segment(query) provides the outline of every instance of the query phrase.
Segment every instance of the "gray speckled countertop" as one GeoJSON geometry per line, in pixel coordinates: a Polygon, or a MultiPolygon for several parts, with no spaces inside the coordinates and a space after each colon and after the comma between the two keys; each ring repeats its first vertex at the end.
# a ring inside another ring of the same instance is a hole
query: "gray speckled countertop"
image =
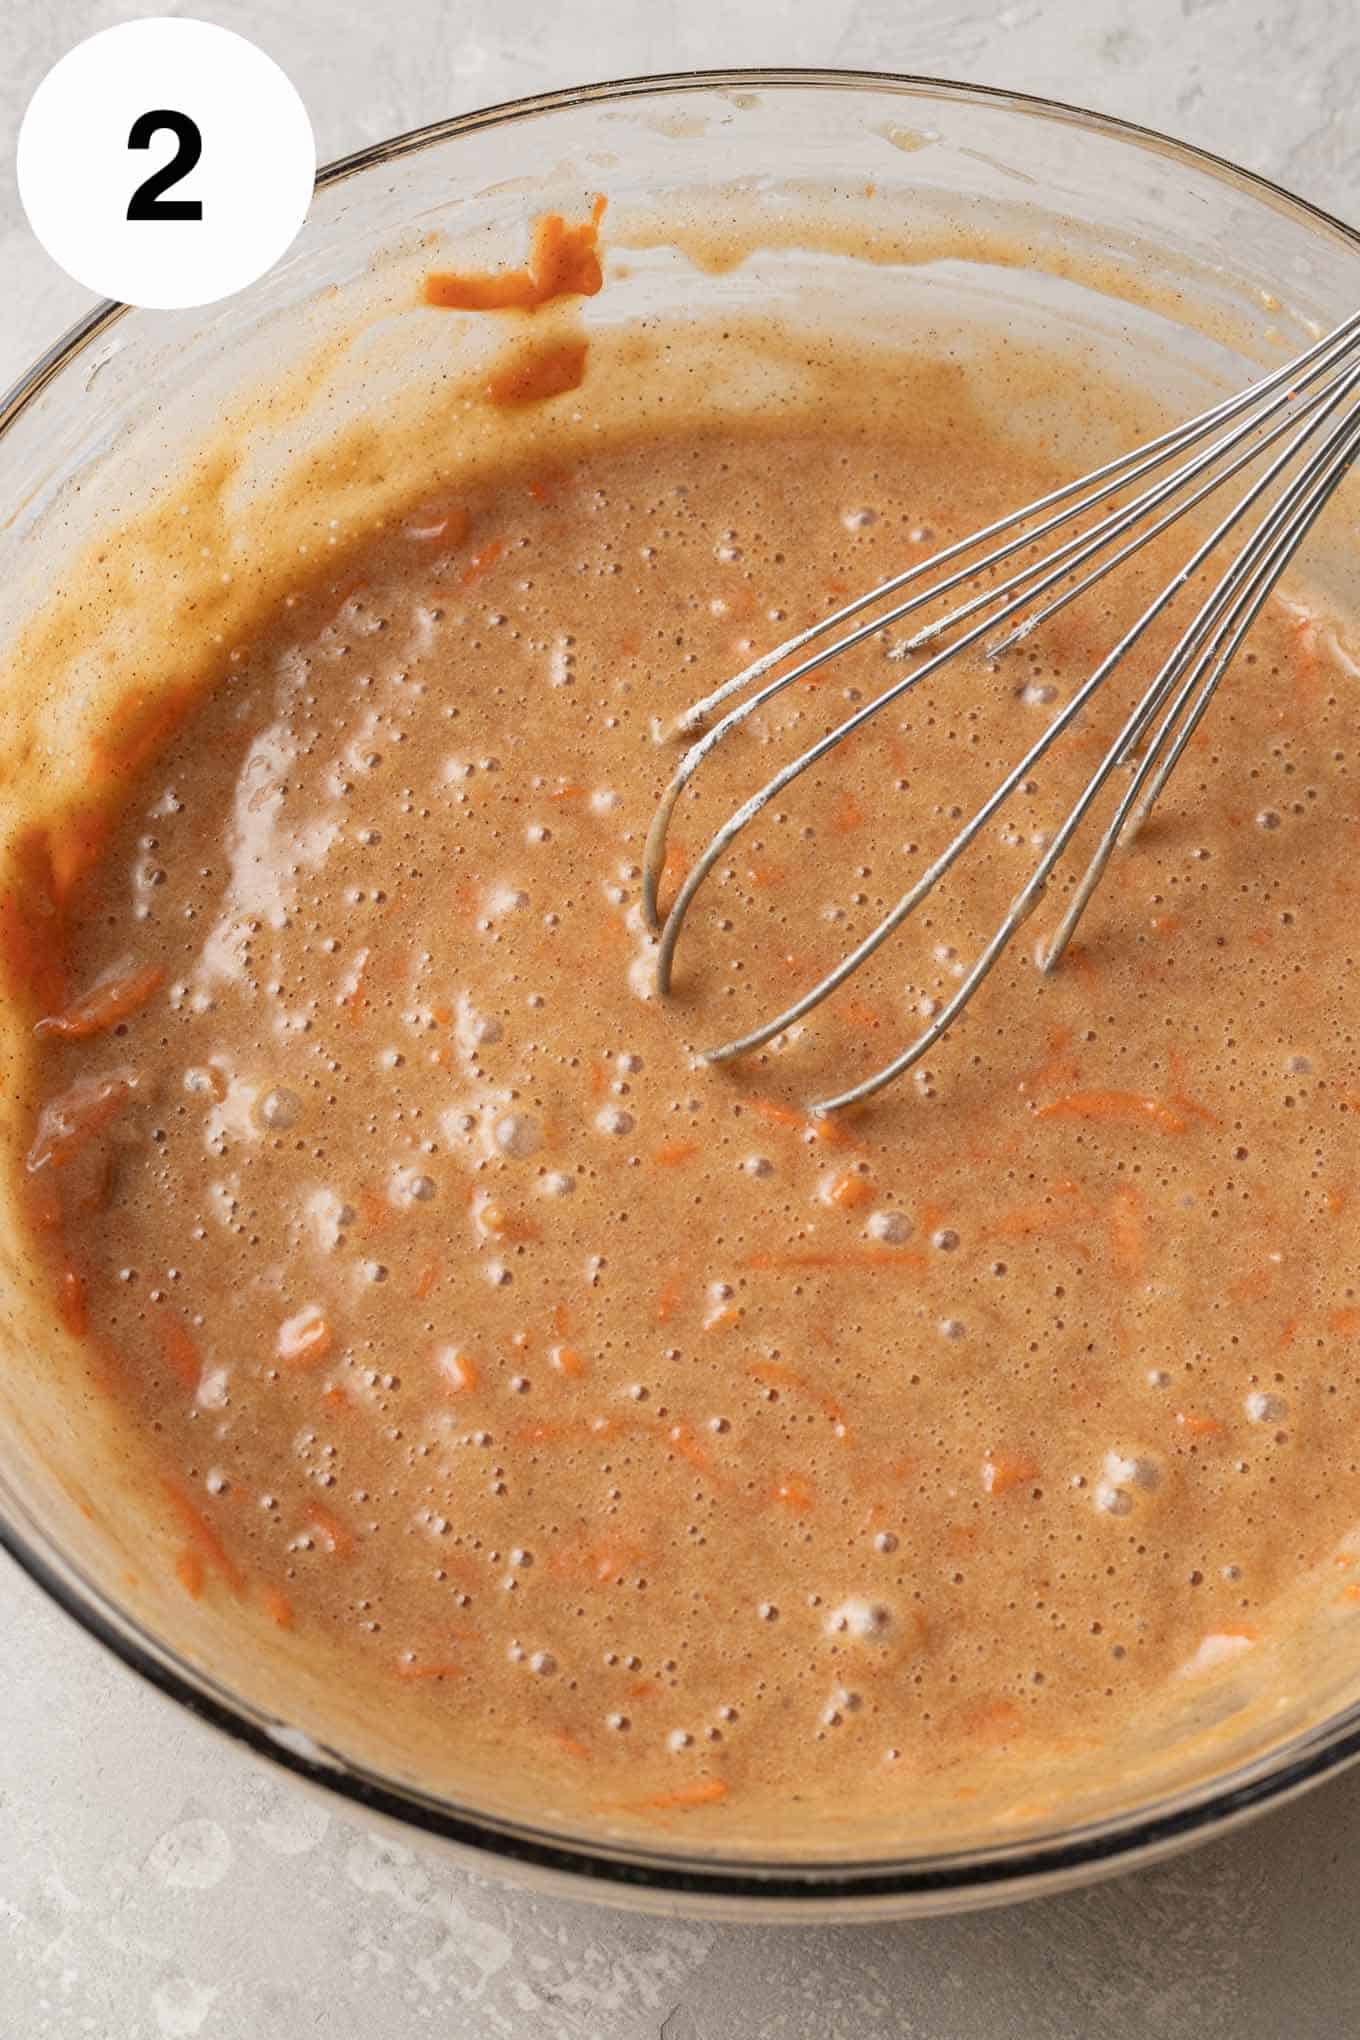
{"type": "MultiPolygon", "coordinates": [[[[468,2040],[1074,2040],[1115,2033],[1169,2040],[1346,2040],[1360,2028],[1360,1953],[1352,1893],[1360,1868],[1360,1774],[1337,1781],[1239,1834],[1166,1866],[1069,1897],[957,1920],[868,1928],[752,1928],[641,1919],[505,1890],[368,1834],[254,1765],[135,1682],[0,1559],[0,2040],[359,2040],[438,2034],[468,2040]]],[[[160,0],[163,10],[203,14],[257,39],[284,64],[309,102],[323,159],[438,116],[592,76],[762,61],[884,67],[1006,84],[1122,114],[1231,155],[1346,216],[1360,202],[1360,11],[1347,0],[967,0],[582,0],[404,0],[396,9],[352,0],[160,0]]],[[[0,384],[83,306],[26,233],[13,187],[12,142],[26,98],[49,65],[77,39],[144,9],[115,0],[0,0],[0,277],[0,384]]]]}

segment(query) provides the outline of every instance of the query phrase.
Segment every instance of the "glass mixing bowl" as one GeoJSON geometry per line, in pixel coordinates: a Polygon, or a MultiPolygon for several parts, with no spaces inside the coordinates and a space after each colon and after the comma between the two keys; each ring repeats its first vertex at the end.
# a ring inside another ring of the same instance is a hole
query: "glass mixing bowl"
{"type": "MultiPolygon", "coordinates": [[[[131,582],[104,659],[73,643],[59,684],[35,702],[21,634],[98,532],[128,527],[206,428],[239,417],[245,462],[217,509],[243,533],[262,530],[326,436],[347,430],[352,500],[373,505],[383,487],[380,412],[427,400],[431,328],[408,319],[412,279],[445,255],[495,260],[531,213],[609,193],[610,288],[588,308],[601,336],[654,316],[698,317],[731,305],[842,315],[899,342],[915,330],[955,338],[1000,320],[1039,338],[1095,337],[1115,373],[1151,389],[1162,409],[1190,409],[1292,353],[1360,303],[1360,236],[1260,179],[1151,132],[1036,99],[926,79],[779,70],[650,78],[535,98],[438,125],[353,155],[322,173],[309,219],[287,258],[257,286],[222,305],[175,315],[102,305],[39,360],[0,405],[0,640],[9,642],[0,725],[0,844],[10,856],[26,810],[58,791],[83,718],[116,666],[167,660],[186,622],[131,582]]],[[[153,1685],[233,1740],[364,1813],[425,1834],[479,1868],[640,1906],[773,1917],[909,1915],[1047,1892],[1174,1850],[1294,1793],[1360,1753],[1360,1655],[1355,1624],[1327,1599],[1252,1687],[1222,1683],[1210,1708],[1074,1775],[1046,1805],[979,1806],[954,1823],[789,1851],[773,1838],[703,1846],[546,1821],[514,1769],[460,1787],[348,1704],[343,1685],[283,1646],[243,1650],[231,1624],[159,1583],[144,1554],[162,1534],[126,1496],[106,1511],[98,1487],[101,1417],[92,1399],[72,1399],[9,1190],[0,1195],[0,1534],[15,1559],[77,1621],[153,1685]]],[[[1315,573],[1354,592],[1353,508],[1320,534],[1315,573]]],[[[24,1136],[22,1101],[14,1084],[0,1106],[0,1137],[13,1155],[24,1136]]],[[[190,628],[230,633],[233,595],[190,628]]],[[[0,1019],[0,1050],[22,1054],[15,1015],[0,1019]]],[[[738,397],[715,388],[714,413],[738,397]]]]}

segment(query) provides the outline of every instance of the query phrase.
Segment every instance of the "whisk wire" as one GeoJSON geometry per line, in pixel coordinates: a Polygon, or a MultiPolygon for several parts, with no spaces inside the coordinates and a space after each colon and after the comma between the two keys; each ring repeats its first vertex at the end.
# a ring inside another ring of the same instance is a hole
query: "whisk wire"
{"type": "MultiPolygon", "coordinates": [[[[1330,368],[1360,333],[1360,313],[1287,365],[1192,420],[940,550],[821,619],[761,656],[690,708],[674,727],[676,736],[700,729],[704,732],[688,750],[663,793],[649,832],[643,862],[643,908],[649,927],[660,926],[658,891],[670,821],[680,794],[710,754],[737,726],[788,688],[807,679],[829,661],[858,646],[965,581],[997,565],[1156,467],[1274,392],[1284,390],[1280,402],[1330,368]],[[853,617],[1006,531],[1016,533],[1009,540],[808,656],[747,697],[713,725],[710,718],[726,702],[853,617]],[[1031,521],[1059,504],[1069,506],[1036,527],[1031,521]]],[[[1219,457],[1213,451],[1168,480],[1168,488],[1177,489],[1206,462],[1219,457]]],[[[1010,580],[992,592],[997,599],[1018,584],[1010,580]]],[[[1258,429],[1260,418],[1240,429],[1246,434],[1258,429]]],[[[1046,559],[1027,572],[1039,572],[1051,564],[1046,559]]],[[[1139,510],[1130,505],[1129,522],[1139,510]]]]}
{"type": "Polygon", "coordinates": [[[1128,501],[936,620],[887,656],[918,652],[963,623],[969,627],[804,749],[735,809],[712,836],[680,887],[660,932],[656,978],[662,994],[670,989],[677,942],[693,899],[728,846],[780,792],[889,706],[1025,610],[1032,612],[984,650],[992,660],[1115,570],[1279,442],[1285,442],[926,870],[848,955],[773,1019],[707,1052],[709,1061],[724,1062],[763,1046],[833,994],[914,913],[1079,715],[1150,626],[1278,483],[1283,482],[1133,708],[1010,906],[948,1000],[907,1047],[864,1080],[812,1106],[821,1115],[870,1097],[921,1059],[953,1025],[1043,896],[1049,879],[1117,767],[1131,763],[1159,714],[1163,717],[1082,874],[1055,935],[1037,959],[1046,971],[1058,964],[1114,850],[1151,812],[1249,629],[1289,561],[1360,452],[1360,400],[1330,423],[1360,389],[1360,313],[1291,362],[1210,410],[907,569],[775,648],[695,705],[676,727],[688,732],[790,657],[797,662],[728,710],[689,747],[662,795],[647,842],[643,907],[657,925],[657,889],[674,805],[696,771],[734,728],[786,688],[982,572],[988,572],[1193,446],[1202,450],[1128,501]],[[929,574],[931,584],[804,658],[808,645],[929,574]],[[939,579],[937,570],[1009,532],[1003,543],[939,579]],[[1325,426],[1327,434],[1287,481],[1282,479],[1325,426]],[[1035,612],[1033,603],[1063,581],[1072,583],[1035,612]],[[1232,428],[1204,445],[1224,423],[1232,428]]]}

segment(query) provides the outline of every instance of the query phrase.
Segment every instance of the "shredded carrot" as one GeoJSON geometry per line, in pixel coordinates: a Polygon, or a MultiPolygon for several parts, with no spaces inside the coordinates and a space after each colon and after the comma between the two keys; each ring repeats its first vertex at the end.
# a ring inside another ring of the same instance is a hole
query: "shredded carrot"
{"type": "Polygon", "coordinates": [[[565,1303],[559,1302],[554,1305],[551,1317],[551,1327],[556,1338],[563,1341],[567,1338],[570,1328],[570,1315],[565,1303]]]}
{"type": "Polygon", "coordinates": [[[191,1391],[197,1388],[201,1375],[201,1357],[196,1343],[177,1314],[167,1305],[160,1305],[157,1311],[157,1331],[162,1358],[181,1384],[191,1391]]]}
{"type": "Polygon", "coordinates": [[[724,1781],[712,1777],[677,1786],[633,1803],[639,1810],[656,1811],[680,1811],[700,1806],[718,1804],[727,1798],[729,1788],[724,1781]]]}
{"type": "Polygon", "coordinates": [[[1206,1438],[1222,1435],[1224,1428],[1223,1424],[1217,1419],[1204,1413],[1192,1411],[1177,1411],[1175,1420],[1178,1427],[1190,1438],[1206,1438]]]}
{"type": "Polygon", "coordinates": [[[820,1119],[812,1118],[776,1101],[747,1093],[744,1099],[746,1107],[772,1124],[794,1130],[805,1136],[810,1136],[827,1145],[854,1146],[859,1144],[845,1127],[828,1118],[820,1119]]]}
{"type": "Polygon", "coordinates": [[[278,1357],[293,1368],[308,1368],[317,1365],[331,1353],[335,1343],[333,1331],[320,1307],[312,1302],[281,1323],[276,1340],[276,1352],[278,1357]]]}
{"type": "Polygon", "coordinates": [[[65,1005],[65,931],[61,909],[63,902],[51,840],[40,828],[32,828],[14,840],[10,854],[13,878],[0,892],[0,960],[11,994],[27,1008],[65,1005]]]}
{"type": "Polygon", "coordinates": [[[201,1596],[205,1578],[203,1562],[198,1552],[192,1546],[185,1546],[177,1555],[174,1568],[176,1577],[191,1598],[197,1599],[201,1596]]]}
{"type": "Polygon", "coordinates": [[[449,1392],[457,1394],[473,1390],[480,1385],[480,1371],[475,1360],[460,1348],[445,1347],[436,1355],[436,1364],[444,1386],[449,1392]]]}
{"type": "Polygon", "coordinates": [[[702,1152],[702,1144],[696,1141],[687,1141],[679,1140],[664,1145],[653,1152],[652,1161],[658,1166],[668,1168],[680,1166],[702,1152]]]}
{"type": "Polygon", "coordinates": [[[780,1362],[764,1359],[750,1362],[748,1371],[757,1380],[768,1386],[786,1388],[809,1398],[822,1410],[841,1436],[845,1435],[843,1410],[839,1402],[804,1375],[780,1362]]]}
{"type": "Polygon", "coordinates": [[[358,1025],[362,1016],[362,1008],[366,1002],[364,988],[371,951],[366,947],[359,950],[344,987],[337,998],[338,1005],[345,1010],[352,1025],[358,1025]]]}
{"type": "Polygon", "coordinates": [[[743,1311],[739,1306],[731,1304],[719,1304],[709,1311],[703,1319],[702,1328],[705,1332],[712,1332],[733,1329],[742,1322],[743,1311]]]}
{"type": "Polygon", "coordinates": [[[1360,1583],[1351,1582],[1341,1588],[1335,1598],[1340,1603],[1353,1603],[1360,1602],[1360,1583]]]}
{"type": "Polygon", "coordinates": [[[183,1489],[169,1477],[162,1476],[160,1484],[166,1499],[188,1535],[194,1550],[219,1576],[232,1594],[239,1595],[245,1587],[244,1576],[229,1555],[213,1527],[198,1510],[183,1489]]]}
{"type": "Polygon", "coordinates": [[[1208,1108],[1179,1091],[1172,1095],[1168,1102],[1173,1109],[1188,1118],[1193,1118],[1213,1127],[1219,1127],[1223,1123],[1220,1117],[1208,1108]]]}
{"type": "Polygon", "coordinates": [[[655,1321],[659,1324],[667,1322],[673,1318],[683,1299],[685,1287],[684,1271],[676,1269],[668,1275],[658,1293],[654,1314],[655,1321]]]}
{"type": "Polygon", "coordinates": [[[745,1101],[749,1109],[755,1112],[773,1124],[801,1131],[805,1130],[808,1123],[805,1115],[776,1101],[751,1095],[745,1101]]]}
{"type": "Polygon", "coordinates": [[[353,1535],[332,1513],[316,1502],[309,1502],[305,1512],[307,1522],[325,1541],[333,1555],[342,1560],[346,1560],[353,1556],[356,1547],[353,1535]]]}
{"type": "Polygon", "coordinates": [[[336,1384],[330,1384],[322,1391],[321,1400],[324,1405],[336,1411],[346,1411],[352,1408],[351,1398],[344,1387],[336,1384]]]}
{"type": "Polygon", "coordinates": [[[460,585],[465,589],[474,586],[498,561],[505,551],[505,540],[499,537],[491,540],[472,556],[461,577],[460,585]]]}
{"type": "Polygon", "coordinates": [[[586,1362],[576,1349],[567,1344],[557,1344],[550,1349],[548,1355],[549,1363],[555,1371],[568,1378],[576,1379],[584,1377],[588,1371],[586,1362]]]}
{"type": "Polygon", "coordinates": [[[85,1039],[107,1030],[135,1012],[148,1001],[164,980],[164,970],[157,966],[150,966],[102,982],[60,1012],[37,1021],[34,1032],[40,1035],[52,1034],[71,1040],[85,1039]]]}
{"type": "Polygon", "coordinates": [[[428,1681],[438,1681],[448,1678],[459,1678],[466,1675],[466,1667],[453,1661],[435,1661],[420,1663],[404,1658],[398,1658],[395,1669],[397,1677],[409,1682],[428,1681]]]}
{"type": "Polygon", "coordinates": [[[865,1175],[852,1168],[838,1175],[827,1191],[827,1201],[842,1208],[855,1209],[872,1200],[874,1193],[872,1181],[865,1175]]]}
{"type": "Polygon", "coordinates": [[[39,1114],[34,1139],[26,1157],[30,1173],[48,1166],[59,1169],[68,1165],[86,1144],[130,1104],[134,1087],[125,1077],[100,1080],[82,1079],[45,1104],[39,1114]]]}
{"type": "Polygon", "coordinates": [[[287,1631],[294,1626],[295,1617],[293,1605],[288,1596],[279,1588],[267,1584],[261,1588],[261,1597],[266,1611],[277,1627],[287,1631]]]}
{"type": "Polygon", "coordinates": [[[426,278],[423,295],[427,306],[468,311],[533,310],[564,296],[593,296],[602,288],[603,274],[598,251],[598,229],[606,207],[605,197],[598,195],[586,220],[571,225],[559,214],[544,215],[535,224],[526,268],[493,272],[433,273],[426,278]]]}
{"type": "Polygon", "coordinates": [[[901,1248],[865,1246],[778,1254],[766,1251],[750,1255],[744,1265],[751,1270],[773,1270],[777,1271],[902,1268],[924,1269],[927,1264],[925,1255],[917,1251],[901,1248]]]}
{"type": "Polygon", "coordinates": [[[585,1743],[565,1731],[553,1731],[553,1739],[566,1754],[585,1761],[591,1760],[592,1753],[585,1743]]]}
{"type": "Polygon", "coordinates": [[[76,1337],[81,1337],[88,1331],[89,1321],[83,1281],[75,1268],[68,1264],[60,1271],[57,1290],[57,1306],[59,1319],[66,1330],[76,1337]]]}
{"type": "Polygon", "coordinates": [[[537,1242],[543,1236],[537,1223],[526,1216],[509,1212],[489,1198],[478,1201],[474,1213],[478,1225],[487,1234],[496,1239],[514,1243],[537,1242]]]}
{"type": "Polygon", "coordinates": [[[1008,1492],[1035,1479],[1039,1471],[1037,1464],[1026,1455],[1001,1451],[989,1452],[982,1464],[981,1479],[985,1493],[995,1496],[1008,1492]]]}
{"type": "Polygon", "coordinates": [[[1040,1107],[1037,1116],[1041,1118],[1068,1118],[1109,1124],[1138,1126],[1152,1124],[1161,1132],[1182,1133],[1187,1129],[1183,1106],[1179,1112],[1170,1104],[1151,1096],[1108,1090],[1069,1093],[1040,1107]]]}
{"type": "Polygon", "coordinates": [[[679,1457],[695,1469],[706,1474],[710,1473],[710,1461],[689,1426],[683,1423],[675,1423],[670,1426],[668,1434],[670,1443],[679,1457]]]}
{"type": "Polygon", "coordinates": [[[785,1476],[778,1481],[773,1490],[773,1499],[797,1513],[804,1513],[815,1502],[815,1491],[810,1483],[801,1475],[794,1473],[785,1476]]]}
{"type": "Polygon", "coordinates": [[[436,1261],[425,1265],[420,1271],[415,1282],[413,1292],[416,1299],[423,1300],[431,1294],[440,1277],[440,1266],[436,1261]]]}

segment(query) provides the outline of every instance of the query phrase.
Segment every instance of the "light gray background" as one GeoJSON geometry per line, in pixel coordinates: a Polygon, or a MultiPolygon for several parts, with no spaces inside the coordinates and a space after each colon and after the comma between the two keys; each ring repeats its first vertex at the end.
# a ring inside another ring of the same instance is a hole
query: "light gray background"
{"type": "MultiPolygon", "coordinates": [[[[1360,1774],[1176,1863],[1077,1896],[965,1919],[869,1929],[757,1929],[631,1919],[578,1905],[524,1898],[367,1835],[220,1744],[106,1658],[0,1559],[0,2040],[403,2040],[421,2034],[464,2040],[893,2040],[1345,2040],[1360,2029],[1360,1774]]],[[[770,62],[878,66],[1014,86],[1125,115],[1232,156],[1352,219],[1360,196],[1360,8],[1349,0],[865,0],[279,0],[161,0],[162,10],[204,15],[255,38],[285,66],[310,106],[322,159],[434,118],[535,90],[648,70],[770,62]]],[[[142,10],[111,0],[0,0],[0,384],[87,302],[32,243],[17,207],[11,155],[22,107],[45,70],[78,39],[142,10]]]]}

